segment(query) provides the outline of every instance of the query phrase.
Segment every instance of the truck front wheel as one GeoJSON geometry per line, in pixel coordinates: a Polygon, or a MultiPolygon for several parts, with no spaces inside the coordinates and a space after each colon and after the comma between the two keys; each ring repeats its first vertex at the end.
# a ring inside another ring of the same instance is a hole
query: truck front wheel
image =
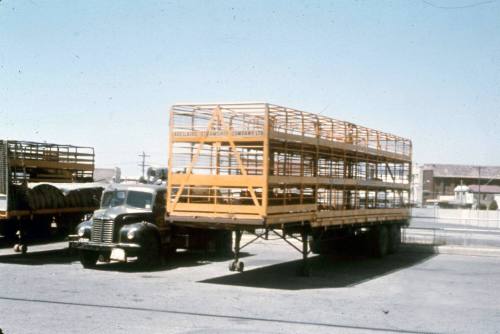
{"type": "Polygon", "coordinates": [[[99,252],[85,250],[81,250],[79,254],[80,256],[80,261],[83,267],[86,268],[94,268],[96,265],[99,256],[99,252]]]}
{"type": "Polygon", "coordinates": [[[153,267],[159,264],[160,256],[160,245],[158,239],[154,236],[150,236],[142,245],[140,252],[139,252],[137,261],[140,266],[148,268],[149,267],[153,267]]]}

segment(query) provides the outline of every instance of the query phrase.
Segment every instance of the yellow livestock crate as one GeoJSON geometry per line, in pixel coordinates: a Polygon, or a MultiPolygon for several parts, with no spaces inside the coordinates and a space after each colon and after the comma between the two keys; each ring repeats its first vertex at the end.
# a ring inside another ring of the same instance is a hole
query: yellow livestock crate
{"type": "Polygon", "coordinates": [[[289,108],[266,103],[182,104],[172,106],[170,116],[170,146],[167,208],[172,222],[194,226],[256,228],[305,222],[313,227],[406,219],[408,215],[411,161],[411,141],[394,135],[346,122],[289,108]]]}

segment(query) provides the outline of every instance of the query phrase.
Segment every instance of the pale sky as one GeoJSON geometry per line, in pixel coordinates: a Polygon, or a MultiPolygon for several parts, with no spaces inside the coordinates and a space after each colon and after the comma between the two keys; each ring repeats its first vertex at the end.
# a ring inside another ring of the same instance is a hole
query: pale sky
{"type": "Polygon", "coordinates": [[[177,102],[263,101],[323,114],[413,139],[415,162],[500,165],[500,2],[472,0],[442,1],[162,1],[26,1],[0,0],[0,138],[51,142],[95,147],[97,167],[122,167],[124,175],[139,175],[138,156],[143,150],[152,157],[147,162],[157,165],[167,165],[168,108],[177,102]]]}

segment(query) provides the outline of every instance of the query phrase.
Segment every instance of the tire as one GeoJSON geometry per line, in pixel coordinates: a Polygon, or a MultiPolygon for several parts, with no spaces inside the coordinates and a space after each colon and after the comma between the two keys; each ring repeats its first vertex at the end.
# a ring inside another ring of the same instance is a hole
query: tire
{"type": "Polygon", "coordinates": [[[146,268],[150,268],[154,267],[158,265],[160,261],[160,244],[158,239],[154,236],[150,236],[142,245],[142,247],[138,255],[137,263],[142,267],[146,268]]]}
{"type": "Polygon", "coordinates": [[[232,251],[232,232],[230,231],[218,231],[215,235],[215,251],[217,256],[229,256],[233,254],[232,251]]]}
{"type": "Polygon", "coordinates": [[[383,257],[387,254],[388,250],[389,242],[389,235],[387,227],[382,225],[372,229],[371,236],[372,255],[379,258],[383,257]]]}
{"type": "Polygon", "coordinates": [[[333,242],[330,237],[327,233],[320,233],[316,234],[313,234],[313,235],[309,242],[309,247],[312,253],[320,255],[332,254],[333,252],[333,242]]]}
{"type": "Polygon", "coordinates": [[[391,253],[395,253],[399,250],[401,243],[401,229],[400,225],[396,224],[394,224],[389,227],[389,238],[388,253],[393,254],[391,253]]]}
{"type": "Polygon", "coordinates": [[[99,253],[94,251],[83,250],[81,251],[80,252],[80,261],[83,267],[86,268],[95,268],[99,255],[99,253]]]}

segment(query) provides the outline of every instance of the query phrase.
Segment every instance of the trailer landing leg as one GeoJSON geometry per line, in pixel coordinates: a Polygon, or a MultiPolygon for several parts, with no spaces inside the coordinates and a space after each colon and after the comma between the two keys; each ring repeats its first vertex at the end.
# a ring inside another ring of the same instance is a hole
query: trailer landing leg
{"type": "Polygon", "coordinates": [[[18,231],[16,233],[18,239],[18,243],[15,244],[13,248],[14,252],[19,252],[23,254],[27,253],[28,248],[26,244],[25,235],[26,235],[24,223],[22,220],[19,223],[18,231]]]}
{"type": "Polygon", "coordinates": [[[241,241],[242,233],[240,230],[236,230],[235,233],[235,238],[234,257],[234,261],[230,263],[229,268],[230,271],[234,271],[243,272],[244,268],[244,263],[241,261],[239,259],[241,247],[240,246],[241,241]]]}
{"type": "Polygon", "coordinates": [[[235,271],[242,272],[244,269],[244,263],[239,259],[241,250],[245,247],[259,239],[269,240],[269,231],[284,241],[302,254],[302,259],[297,269],[297,274],[300,276],[310,276],[310,269],[308,261],[308,256],[310,252],[308,239],[310,231],[307,227],[301,227],[286,231],[278,231],[272,228],[266,228],[263,232],[259,233],[255,231],[251,232],[255,237],[241,246],[241,239],[243,232],[240,230],[236,230],[235,233],[234,260],[230,263],[229,268],[230,271],[235,271]],[[291,239],[300,242],[302,247],[300,247],[295,243],[290,240],[291,239]]]}
{"type": "Polygon", "coordinates": [[[308,235],[307,231],[302,231],[301,233],[302,249],[302,262],[298,269],[297,273],[299,276],[303,276],[306,277],[310,276],[310,269],[308,259],[309,250],[308,247],[308,235]]]}

